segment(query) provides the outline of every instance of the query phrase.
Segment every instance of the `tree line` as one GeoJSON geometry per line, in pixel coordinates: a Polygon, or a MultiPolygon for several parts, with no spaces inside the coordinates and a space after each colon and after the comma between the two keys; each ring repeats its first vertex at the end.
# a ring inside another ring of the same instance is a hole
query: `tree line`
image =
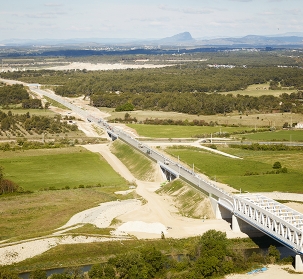
{"type": "Polygon", "coordinates": [[[209,93],[218,92],[225,92],[246,89],[248,85],[255,84],[262,84],[273,80],[281,83],[281,87],[293,87],[300,90],[303,89],[303,79],[302,75],[303,71],[301,68],[256,67],[250,68],[237,67],[232,69],[220,69],[196,66],[185,64],[181,69],[176,66],[167,67],[159,69],[121,70],[80,73],[74,73],[70,72],[66,73],[66,79],[63,85],[55,88],[56,93],[63,96],[70,96],[89,95],[107,92],[120,92],[137,94],[150,93],[177,92],[181,93],[188,92],[205,92],[209,93]]]}
{"type": "Polygon", "coordinates": [[[21,84],[16,84],[14,85],[8,85],[0,87],[0,106],[5,107],[11,105],[15,105],[22,104],[22,108],[42,109],[42,105],[41,100],[37,99],[32,99],[29,94],[25,87],[21,84]]]}
{"type": "Polygon", "coordinates": [[[0,166],[0,195],[6,194],[8,193],[12,193],[17,191],[19,187],[17,184],[10,180],[5,178],[4,177],[3,167],[0,166]]]}
{"type": "Polygon", "coordinates": [[[303,69],[296,67],[289,67],[285,68],[274,66],[261,67],[255,66],[248,67],[238,66],[232,69],[216,68],[210,68],[204,63],[195,62],[182,64],[181,70],[179,66],[175,66],[153,69],[135,69],[104,71],[57,71],[49,70],[33,71],[29,70],[24,72],[1,73],[2,78],[16,79],[32,83],[38,82],[43,84],[58,85],[55,89],[57,94],[64,96],[69,96],[90,95],[105,92],[110,92],[151,93],[174,92],[225,92],[244,89],[249,85],[258,83],[262,84],[270,81],[279,82],[282,87],[293,87],[300,90],[303,89],[303,79],[302,75],[303,69]]]}
{"type": "Polygon", "coordinates": [[[15,84],[15,85],[8,86],[4,86],[0,87],[0,106],[3,106],[11,104],[18,104],[22,103],[23,100],[30,100],[29,95],[27,91],[24,86],[19,84],[15,84]]]}
{"type": "Polygon", "coordinates": [[[90,99],[91,105],[98,107],[108,107],[113,108],[120,107],[127,103],[131,103],[135,109],[150,110],[172,111],[191,114],[204,115],[224,114],[236,111],[243,113],[256,110],[265,113],[271,113],[272,111],[289,112],[302,112],[303,110],[301,99],[302,91],[292,95],[298,95],[298,99],[291,99],[285,96],[289,94],[284,94],[279,97],[268,95],[257,97],[239,94],[235,96],[231,94],[223,95],[225,94],[212,93],[214,94],[192,92],[178,93],[174,92],[153,93],[138,94],[126,93],[114,94],[116,93],[105,93],[93,94],[90,99]]]}

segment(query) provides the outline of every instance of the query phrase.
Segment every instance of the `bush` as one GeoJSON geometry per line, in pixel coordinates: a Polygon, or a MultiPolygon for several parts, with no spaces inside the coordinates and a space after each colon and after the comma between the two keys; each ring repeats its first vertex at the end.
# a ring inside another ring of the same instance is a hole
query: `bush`
{"type": "Polygon", "coordinates": [[[277,161],[277,163],[276,161],[273,165],[273,169],[281,169],[282,167],[281,163],[277,161]]]}
{"type": "Polygon", "coordinates": [[[280,254],[279,250],[275,247],[276,246],[270,245],[268,249],[268,255],[269,259],[272,264],[279,261],[280,259],[280,254]]]}

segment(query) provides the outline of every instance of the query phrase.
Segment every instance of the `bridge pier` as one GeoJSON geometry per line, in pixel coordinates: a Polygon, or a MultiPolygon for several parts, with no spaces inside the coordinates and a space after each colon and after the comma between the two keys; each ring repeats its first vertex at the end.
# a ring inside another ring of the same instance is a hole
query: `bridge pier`
{"type": "Polygon", "coordinates": [[[235,232],[241,232],[239,221],[239,220],[233,213],[232,218],[232,225],[231,223],[232,231],[235,232]]]}
{"type": "Polygon", "coordinates": [[[165,165],[159,162],[158,163],[158,164],[160,168],[162,173],[166,179],[167,180],[170,182],[175,179],[179,177],[178,173],[174,172],[172,169],[165,165]]]}
{"type": "Polygon", "coordinates": [[[295,270],[298,272],[303,272],[303,255],[301,255],[297,254],[295,257],[295,270]]]}
{"type": "Polygon", "coordinates": [[[242,232],[246,234],[250,237],[260,237],[264,235],[265,234],[253,226],[248,223],[244,221],[240,218],[233,214],[232,217],[232,223],[231,225],[232,231],[237,232],[242,232]]]}

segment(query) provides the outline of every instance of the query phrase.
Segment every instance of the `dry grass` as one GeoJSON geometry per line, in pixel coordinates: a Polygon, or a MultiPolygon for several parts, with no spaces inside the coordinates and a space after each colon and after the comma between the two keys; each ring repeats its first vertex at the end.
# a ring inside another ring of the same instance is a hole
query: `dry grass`
{"type": "Polygon", "coordinates": [[[178,209],[181,215],[193,218],[203,218],[212,219],[215,217],[213,213],[209,199],[202,193],[186,183],[178,179],[161,187],[162,188],[156,192],[162,194],[167,194],[167,199],[172,199],[174,204],[178,209]]]}
{"type": "Polygon", "coordinates": [[[243,95],[247,95],[257,97],[264,95],[272,95],[277,97],[281,95],[282,93],[286,93],[289,94],[297,91],[294,89],[290,89],[286,88],[281,90],[269,90],[269,83],[264,83],[266,84],[255,84],[248,86],[245,90],[231,91],[223,93],[224,94],[231,94],[236,95],[238,94],[243,95]]]}
{"type": "Polygon", "coordinates": [[[0,216],[0,240],[11,239],[11,240],[24,239],[50,234],[55,229],[63,225],[75,214],[79,212],[96,206],[101,203],[116,199],[114,192],[120,188],[105,187],[103,188],[89,188],[68,190],[48,191],[38,192],[31,194],[27,194],[16,196],[2,196],[0,199],[1,203],[0,216]]]}
{"type": "MultiPolygon", "coordinates": [[[[231,113],[224,115],[192,115],[181,113],[174,112],[152,111],[148,110],[144,111],[138,110],[136,111],[128,112],[132,117],[136,117],[138,121],[142,121],[148,118],[159,119],[188,120],[188,121],[197,120],[203,120],[209,123],[210,121],[216,122],[220,125],[235,125],[257,127],[274,126],[278,127],[282,127],[285,122],[292,123],[302,122],[303,119],[302,114],[288,113],[258,113],[240,114],[236,112],[231,113]]],[[[125,112],[116,112],[112,109],[104,108],[100,110],[111,114],[110,119],[119,118],[124,118],[125,112]]]]}
{"type": "Polygon", "coordinates": [[[153,162],[141,153],[140,152],[121,141],[119,140],[115,140],[111,146],[111,149],[112,153],[116,155],[137,179],[143,180],[146,181],[154,181],[154,177],[153,175],[154,171],[154,167],[153,162]]]}

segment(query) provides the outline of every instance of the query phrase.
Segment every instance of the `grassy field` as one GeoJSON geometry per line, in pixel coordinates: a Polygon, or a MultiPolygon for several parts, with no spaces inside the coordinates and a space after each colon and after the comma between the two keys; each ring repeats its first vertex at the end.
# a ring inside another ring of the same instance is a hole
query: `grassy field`
{"type": "MultiPolygon", "coordinates": [[[[107,162],[99,155],[92,153],[81,147],[72,147],[68,148],[47,150],[30,150],[22,152],[1,152],[0,166],[4,166],[4,173],[6,178],[11,179],[26,190],[35,191],[32,193],[26,194],[4,195],[0,196],[1,205],[0,224],[0,239],[16,238],[21,239],[49,234],[52,230],[61,226],[67,222],[72,215],[86,209],[93,207],[102,202],[127,198],[114,194],[115,191],[128,189],[127,182],[109,166],[107,162]],[[62,190],[44,190],[57,188],[62,190]],[[98,185],[98,187],[90,187],[98,185]]],[[[105,232],[87,227],[79,232],[94,233],[103,234],[105,232]]]]}
{"type": "Polygon", "coordinates": [[[227,184],[236,189],[244,191],[255,192],[277,191],[288,192],[303,193],[302,184],[303,186],[303,170],[300,165],[302,161],[302,153],[298,152],[282,152],[246,151],[235,149],[224,149],[225,152],[234,154],[242,157],[244,159],[233,159],[219,155],[213,154],[197,149],[179,148],[170,148],[166,151],[174,156],[179,156],[181,160],[190,166],[195,165],[197,171],[205,174],[214,180],[227,184]],[[283,166],[288,168],[288,173],[272,174],[265,173],[272,171],[272,165],[278,160],[283,166]]]}
{"type": "MultiPolygon", "coordinates": [[[[274,126],[283,128],[282,127],[285,122],[292,123],[302,122],[303,118],[302,114],[288,113],[257,113],[241,114],[237,112],[229,113],[225,115],[191,115],[182,113],[172,112],[159,111],[155,111],[145,110],[147,111],[135,110],[137,111],[128,112],[132,117],[136,117],[138,121],[142,121],[149,118],[158,119],[188,120],[188,121],[197,120],[203,120],[209,123],[211,121],[216,122],[221,125],[236,125],[254,127],[274,126]]],[[[101,107],[100,110],[107,113],[111,115],[108,119],[124,118],[126,112],[115,112],[113,108],[105,108],[101,107]]]]}
{"type": "MultiPolygon", "coordinates": [[[[31,194],[13,195],[0,196],[1,207],[0,222],[0,240],[10,239],[15,240],[26,239],[51,234],[53,230],[62,226],[75,214],[79,212],[96,206],[100,203],[118,199],[113,191],[121,190],[125,190],[126,186],[115,187],[107,186],[108,187],[87,188],[64,190],[35,192],[31,194]]],[[[104,231],[96,229],[92,230],[89,226],[83,229],[78,233],[88,233],[103,234],[104,231]]],[[[124,198],[119,195],[119,199],[124,198]]]]}
{"type": "Polygon", "coordinates": [[[153,168],[152,161],[150,160],[145,156],[138,151],[126,144],[119,140],[117,140],[113,142],[111,149],[111,150],[123,163],[137,179],[151,181],[153,181],[153,168]]]}
{"type": "Polygon", "coordinates": [[[274,141],[285,141],[289,142],[294,141],[298,142],[299,141],[303,141],[303,130],[280,130],[276,131],[270,132],[265,132],[253,134],[246,134],[241,136],[244,137],[249,140],[274,141]]]}
{"type": "Polygon", "coordinates": [[[296,90],[292,89],[287,89],[289,88],[278,90],[269,90],[269,83],[264,83],[266,84],[256,84],[250,85],[244,90],[230,91],[223,94],[231,94],[235,95],[239,94],[242,95],[246,95],[258,97],[264,95],[272,95],[277,97],[281,95],[282,93],[286,93],[289,94],[293,92],[296,92],[296,90]]]}
{"type": "Polygon", "coordinates": [[[254,128],[248,127],[223,127],[217,126],[213,127],[209,126],[188,126],[166,125],[155,125],[133,124],[128,124],[129,127],[135,129],[140,136],[155,138],[188,138],[202,136],[206,136],[211,134],[220,133],[230,133],[241,132],[247,130],[251,130],[254,128]]]}
{"type": "Polygon", "coordinates": [[[20,108],[6,109],[2,108],[4,109],[0,109],[7,114],[9,110],[10,111],[14,114],[26,114],[28,111],[30,115],[48,116],[53,117],[57,114],[52,111],[48,109],[47,110],[43,109],[24,109],[20,108]]]}
{"type": "Polygon", "coordinates": [[[63,188],[68,187],[72,188],[81,185],[89,185],[114,186],[125,185],[125,180],[113,170],[109,164],[99,155],[90,152],[80,147],[72,147],[68,148],[39,150],[28,150],[21,152],[2,152],[0,160],[0,165],[4,167],[5,177],[12,180],[26,190],[34,191],[46,188],[63,188]]]}

